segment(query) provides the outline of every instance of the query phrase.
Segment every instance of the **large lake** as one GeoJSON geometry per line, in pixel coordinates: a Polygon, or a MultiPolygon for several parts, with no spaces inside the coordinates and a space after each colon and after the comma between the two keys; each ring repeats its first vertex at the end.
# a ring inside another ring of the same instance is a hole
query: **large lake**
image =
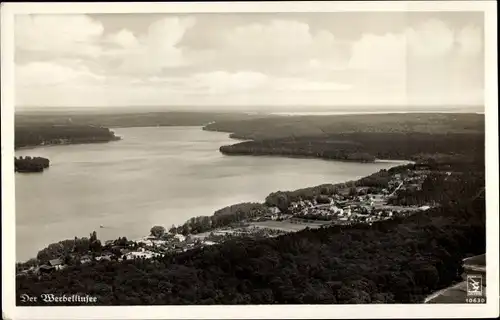
{"type": "Polygon", "coordinates": [[[95,230],[102,241],[124,236],[131,239],[147,235],[152,225],[163,225],[168,229],[173,224],[180,224],[193,216],[212,215],[215,210],[233,204],[250,201],[263,201],[269,193],[279,190],[292,190],[324,183],[337,183],[366,176],[381,169],[396,166],[394,162],[385,162],[365,164],[295,158],[239,156],[224,156],[218,150],[220,146],[238,142],[229,138],[227,133],[207,132],[198,127],[153,127],[149,128],[122,128],[113,130],[124,140],[101,144],[90,144],[44,147],[16,151],[16,156],[42,156],[50,159],[51,167],[41,174],[16,174],[16,247],[17,261],[23,261],[36,256],[37,252],[49,244],[65,239],[87,236],[95,230]]]}

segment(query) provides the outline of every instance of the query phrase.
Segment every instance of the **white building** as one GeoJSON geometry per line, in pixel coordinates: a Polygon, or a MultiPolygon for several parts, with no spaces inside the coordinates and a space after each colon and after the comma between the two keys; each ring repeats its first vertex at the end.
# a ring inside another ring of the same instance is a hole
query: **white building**
{"type": "Polygon", "coordinates": [[[149,251],[142,251],[140,252],[130,252],[126,254],[127,259],[131,259],[140,258],[150,259],[154,256],[158,256],[160,254],[149,251]]]}
{"type": "Polygon", "coordinates": [[[280,209],[276,207],[270,207],[270,210],[272,214],[277,214],[281,213],[280,209]]]}
{"type": "Polygon", "coordinates": [[[144,244],[148,246],[153,246],[153,241],[151,240],[141,239],[143,240],[139,240],[138,243],[140,243],[144,244]]]}
{"type": "Polygon", "coordinates": [[[174,237],[176,239],[180,241],[180,242],[184,242],[186,238],[184,235],[180,234],[175,234],[174,237]]]}
{"type": "Polygon", "coordinates": [[[344,214],[347,216],[351,216],[352,212],[351,213],[351,209],[352,208],[348,207],[344,210],[344,214]]]}
{"type": "Polygon", "coordinates": [[[167,241],[163,240],[152,240],[152,243],[155,245],[162,245],[167,243],[167,241]]]}
{"type": "Polygon", "coordinates": [[[91,262],[91,258],[88,256],[82,256],[80,260],[81,263],[83,264],[91,262]]]}

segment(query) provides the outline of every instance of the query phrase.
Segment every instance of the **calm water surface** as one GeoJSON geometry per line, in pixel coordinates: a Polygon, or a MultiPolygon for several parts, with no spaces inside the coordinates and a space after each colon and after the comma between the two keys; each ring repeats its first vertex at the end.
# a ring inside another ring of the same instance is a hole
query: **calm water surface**
{"type": "Polygon", "coordinates": [[[180,224],[193,216],[210,215],[216,210],[229,205],[249,201],[263,201],[269,193],[279,190],[291,190],[326,183],[336,183],[362,177],[384,168],[389,168],[397,164],[389,162],[365,164],[306,159],[274,157],[224,156],[217,150],[221,145],[236,143],[226,133],[208,132],[196,127],[155,127],[151,128],[123,128],[114,130],[124,140],[108,143],[44,147],[16,151],[16,156],[42,156],[50,159],[52,167],[40,174],[16,174],[16,249],[18,261],[23,261],[35,256],[38,251],[47,245],[65,239],[88,236],[94,229],[102,241],[124,236],[132,239],[147,235],[152,225],[163,225],[168,229],[173,224],[180,224]]]}

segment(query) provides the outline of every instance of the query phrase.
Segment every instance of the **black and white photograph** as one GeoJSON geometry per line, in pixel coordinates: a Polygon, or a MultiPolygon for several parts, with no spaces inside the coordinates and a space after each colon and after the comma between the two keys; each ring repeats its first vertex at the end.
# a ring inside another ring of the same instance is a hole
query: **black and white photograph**
{"type": "Polygon", "coordinates": [[[356,2],[322,2],[118,3],[2,4],[2,271],[3,311],[5,319],[170,318],[255,318],[415,317],[498,316],[498,126],[496,1],[376,1],[356,2]]]}

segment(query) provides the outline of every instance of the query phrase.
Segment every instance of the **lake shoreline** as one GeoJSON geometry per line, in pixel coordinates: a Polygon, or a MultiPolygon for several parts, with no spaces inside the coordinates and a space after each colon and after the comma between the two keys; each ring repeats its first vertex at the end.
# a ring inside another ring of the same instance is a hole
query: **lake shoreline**
{"type": "MultiPolygon", "coordinates": [[[[343,175],[337,176],[334,169],[332,173],[332,180],[324,179],[325,183],[331,183],[329,182],[339,183],[343,181],[347,181],[363,177],[371,174],[381,169],[382,167],[376,165],[377,163],[382,164],[388,163],[386,169],[388,169],[390,165],[390,167],[396,166],[400,164],[409,163],[406,161],[393,161],[379,160],[375,163],[355,163],[361,165],[366,165],[365,169],[360,171],[364,173],[361,175],[351,175],[347,174],[347,176],[343,175]],[[375,166],[372,170],[370,169],[374,164],[375,166]]],[[[270,193],[280,189],[279,185],[278,187],[266,190],[266,194],[259,195],[258,197],[254,198],[242,197],[239,201],[236,197],[233,201],[225,203],[219,203],[218,207],[207,208],[211,206],[209,205],[204,212],[200,209],[195,209],[192,213],[192,215],[187,216],[182,220],[186,220],[191,217],[199,215],[211,215],[217,210],[225,207],[225,206],[241,202],[246,200],[262,202],[266,196],[270,193]]],[[[302,180],[303,183],[296,183],[290,186],[290,188],[285,187],[281,187],[281,189],[293,190],[324,183],[317,179],[319,178],[312,178],[310,179],[306,179],[305,182],[302,180]]],[[[128,233],[122,233],[121,236],[126,235],[134,238],[142,236],[137,234],[137,232],[132,231],[131,233],[127,232],[128,233]]],[[[118,132],[120,136],[124,137],[122,141],[127,143],[127,137],[128,135],[124,133],[118,132]]],[[[335,168],[335,162],[342,163],[342,162],[337,160],[333,160],[334,163],[328,164],[326,163],[322,166],[326,166],[333,165],[335,168]]],[[[225,133],[220,132],[218,136],[226,136],[229,140],[233,140],[225,133]]],[[[307,158],[310,160],[318,160],[325,161],[325,159],[315,158],[307,158]]],[[[148,132],[153,133],[156,131],[153,129],[148,127],[148,132]]],[[[30,255],[20,259],[21,263],[25,258],[29,259],[30,255]]],[[[105,221],[104,220],[103,224],[108,226],[109,222],[105,221]]],[[[100,148],[104,153],[107,147],[100,148]]],[[[52,243],[53,240],[49,240],[48,242],[44,243],[47,244],[52,243]]],[[[105,235],[104,238],[106,239],[110,239],[112,238],[105,235]]],[[[317,175],[314,172],[318,170],[313,170],[313,176],[313,177],[317,175]]],[[[212,152],[219,153],[215,148],[212,152]]],[[[179,223],[182,221],[172,221],[175,223],[179,223]]],[[[274,160],[271,162],[275,163],[279,160],[274,160]]],[[[168,206],[164,209],[168,212],[168,206]]],[[[46,146],[38,146],[35,148],[44,147],[46,146]]],[[[112,234],[116,233],[116,231],[111,231],[112,234]]],[[[203,131],[195,129],[196,132],[201,131],[199,132],[203,131]]],[[[294,157],[283,157],[291,159],[294,157]]],[[[18,151],[23,151],[23,149],[19,149],[18,151]]],[[[343,172],[341,168],[339,173],[343,172]]],[[[172,222],[166,222],[167,225],[172,222]]],[[[51,152],[47,155],[50,157],[51,152]]],[[[200,133],[204,136],[204,132],[200,133]]],[[[220,143],[224,143],[223,139],[220,143]]],[[[79,148],[74,150],[80,150],[80,146],[79,148]]],[[[42,249],[41,247],[36,250],[42,249]]],[[[191,130],[192,126],[189,126],[191,130]]],[[[104,233],[110,233],[108,231],[104,233]]],[[[160,137],[162,134],[160,132],[160,137]]],[[[132,139],[132,136],[129,138],[132,139]]],[[[199,126],[196,127],[200,128],[199,126]]],[[[88,230],[91,231],[91,229],[88,230]]],[[[187,129],[189,128],[184,128],[187,129]]],[[[49,146],[52,147],[54,146],[49,146]]],[[[350,167],[345,167],[348,168],[350,167]]]]}
{"type": "Polygon", "coordinates": [[[31,150],[38,149],[44,147],[51,147],[64,146],[75,145],[96,144],[103,144],[122,140],[122,138],[118,136],[114,139],[103,141],[99,141],[71,142],[67,142],[55,144],[34,145],[28,146],[16,147],[15,146],[14,151],[31,150]]]}
{"type": "MultiPolygon", "coordinates": [[[[415,162],[403,160],[394,160],[396,161],[388,160],[377,160],[381,163],[394,163],[394,165],[385,170],[390,170],[397,167],[404,165],[412,164],[415,162]]],[[[350,183],[356,183],[379,171],[375,171],[372,173],[354,180],[338,181],[333,181],[330,183],[336,186],[341,186],[350,183]]],[[[149,234],[136,237],[134,237],[133,242],[139,242],[144,239],[150,236],[149,234]]],[[[321,185],[314,185],[312,186],[304,186],[301,188],[293,190],[288,190],[282,192],[294,192],[306,188],[313,188],[321,185]]],[[[29,258],[24,261],[16,261],[16,263],[26,263],[29,259],[37,258],[36,257],[29,258]]],[[[226,208],[227,206],[218,209],[213,212],[208,216],[214,216],[214,213],[222,209],[226,208]]],[[[192,238],[197,238],[201,235],[197,234],[191,234],[192,238]]],[[[265,206],[265,201],[264,199],[257,203],[265,206]]],[[[316,222],[320,225],[326,223],[323,221],[316,222]]],[[[323,160],[328,161],[325,159],[310,158],[308,159],[323,160]]],[[[238,203],[232,203],[234,204],[229,204],[229,206],[236,205],[238,203]]],[[[343,162],[338,160],[333,160],[333,162],[343,162]]],[[[269,227],[261,226],[261,228],[267,229],[269,227]]],[[[283,191],[274,191],[269,194],[277,192],[281,192],[283,191]]],[[[293,231],[295,232],[303,230],[302,229],[298,230],[293,231]]],[[[128,238],[125,234],[121,236],[128,238]]],[[[192,216],[191,218],[196,218],[196,216],[192,216]]],[[[259,227],[257,224],[255,227],[259,227]]],[[[71,240],[70,238],[65,240],[71,240]]],[[[109,240],[115,240],[114,238],[109,240]]],[[[64,241],[63,239],[58,241],[64,241]]]]}
{"type": "MultiPolygon", "coordinates": [[[[253,156],[278,157],[296,159],[316,159],[328,161],[335,161],[351,163],[381,163],[385,162],[392,163],[403,163],[412,160],[404,160],[378,159],[376,158],[372,160],[364,161],[357,159],[341,159],[322,157],[321,156],[293,154],[272,154],[274,153],[253,154],[225,152],[221,151],[221,148],[235,146],[243,142],[256,141],[252,139],[246,139],[232,136],[235,134],[233,132],[221,131],[206,129],[207,125],[197,126],[175,126],[171,125],[151,126],[141,126],[113,127],[113,129],[128,128],[143,128],[166,127],[170,128],[174,127],[185,128],[199,128],[203,131],[210,132],[214,132],[227,134],[229,139],[236,140],[234,144],[219,146],[219,152],[227,156],[253,156]]],[[[14,148],[14,152],[24,150],[32,150],[44,147],[50,147],[74,145],[95,144],[101,144],[123,140],[123,137],[119,136],[115,136],[115,139],[104,141],[67,142],[55,144],[50,144],[26,146],[14,148]]]]}
{"type": "Polygon", "coordinates": [[[372,161],[347,160],[343,159],[335,159],[320,157],[313,156],[291,155],[267,154],[224,154],[224,155],[232,157],[271,157],[276,158],[299,159],[310,159],[326,161],[331,162],[338,162],[353,163],[364,164],[383,163],[406,164],[416,163],[412,160],[403,160],[399,159],[395,160],[389,159],[376,159],[372,161]]]}
{"type": "MultiPolygon", "coordinates": [[[[271,192],[264,201],[258,201],[256,208],[248,207],[248,203],[238,203],[214,212],[211,216],[199,216],[211,210],[191,210],[197,203],[183,201],[190,209],[183,213],[191,217],[182,227],[173,225],[167,234],[164,227],[169,225],[168,209],[151,220],[150,207],[142,209],[144,213],[137,212],[131,219],[137,221],[135,232],[140,229],[146,235],[149,228],[144,228],[141,219],[150,223],[152,235],[141,239],[123,230],[123,226],[117,228],[120,236],[108,241],[104,245],[86,247],[82,245],[80,251],[71,251],[71,239],[56,242],[41,250],[33,260],[15,265],[20,272],[16,278],[19,284],[18,289],[35,291],[46,286],[47,282],[37,280],[37,275],[49,268],[53,271],[58,271],[68,267],[68,271],[57,272],[53,272],[48,280],[59,284],[70,273],[79,270],[82,280],[97,284],[93,274],[102,270],[100,263],[106,263],[115,270],[127,268],[128,264],[150,266],[165,263],[160,269],[176,270],[176,265],[186,265],[184,260],[193,257],[201,262],[192,269],[210,273],[204,266],[218,266],[216,262],[210,262],[210,257],[214,257],[216,261],[221,261],[216,255],[229,253],[231,257],[240,257],[242,253],[250,252],[252,256],[241,264],[259,268],[260,264],[251,259],[260,257],[262,251],[268,256],[279,256],[284,261],[290,257],[285,253],[297,249],[296,243],[302,244],[301,251],[293,261],[297,261],[296,265],[301,266],[300,261],[306,261],[309,250],[320,250],[317,255],[313,252],[312,256],[323,255],[340,256],[342,269],[352,264],[350,259],[358,259],[355,251],[345,254],[343,244],[352,243],[353,238],[360,243],[362,259],[370,263],[378,264],[384,274],[405,279],[406,275],[405,266],[417,261],[413,256],[410,248],[418,248],[422,253],[432,252],[431,260],[427,262],[429,268],[436,268],[440,281],[431,283],[425,279],[413,285],[421,292],[417,297],[395,296],[399,293],[396,289],[388,301],[407,301],[423,302],[427,296],[447,286],[455,280],[456,268],[454,261],[463,258],[472,253],[484,252],[480,246],[471,243],[468,248],[466,238],[481,239],[481,213],[484,212],[480,196],[485,193],[476,193],[476,186],[481,186],[481,168],[479,164],[477,175],[463,175],[467,172],[473,172],[474,168],[465,163],[448,166],[448,160],[439,158],[439,154],[431,154],[428,162],[421,157],[416,163],[412,161],[379,159],[379,163],[386,166],[360,166],[338,165],[336,169],[325,171],[325,175],[331,176],[330,181],[324,184],[311,183],[311,179],[299,178],[296,184],[273,175],[274,180],[280,181],[281,185],[288,185],[290,191],[279,191],[271,192]],[[428,236],[433,237],[435,227],[452,228],[449,234],[439,234],[444,244],[443,250],[425,242],[428,236]],[[449,248],[462,248],[462,242],[466,247],[456,253],[443,270],[434,265],[446,258],[445,254],[449,248]],[[442,194],[442,187],[453,191],[452,198],[464,200],[441,206],[447,199],[442,194]],[[400,263],[401,272],[394,276],[390,268],[390,261],[400,261],[400,257],[408,257],[400,263]],[[462,231],[461,225],[470,225],[457,240],[448,245],[450,236],[462,231]],[[345,168],[355,170],[356,175],[335,175],[335,171],[341,171],[345,168]],[[65,246],[66,255],[50,250],[58,243],[65,246]],[[370,262],[378,248],[383,252],[383,259],[370,262]],[[408,192],[392,197],[404,183],[408,192]],[[465,206],[475,214],[457,215],[465,206]],[[196,237],[195,235],[208,229],[208,237],[196,237]],[[311,185],[316,187],[297,189],[297,185],[311,185]],[[161,235],[155,232],[156,228],[164,228],[161,235]],[[132,241],[122,238],[124,234],[129,234],[132,241]],[[391,248],[387,249],[387,241],[393,241],[391,248]],[[413,163],[416,165],[397,165],[397,163],[413,163]],[[432,194],[418,192],[421,190],[430,190],[432,194]],[[24,269],[35,262],[34,268],[24,269]],[[242,250],[234,244],[242,243],[242,250]],[[463,190],[462,185],[469,185],[468,189],[463,190]],[[406,244],[407,239],[412,239],[410,245],[406,244]],[[420,215],[415,218],[411,218],[416,213],[420,215]],[[107,259],[112,262],[99,262],[107,259]],[[374,244],[379,244],[377,248],[373,248],[374,244]],[[63,259],[53,262],[58,257],[63,259]],[[255,250],[247,249],[257,246],[255,250]],[[160,219],[168,219],[162,223],[160,219]],[[233,241],[226,245],[227,240],[233,241]],[[269,247],[273,250],[268,254],[269,247]]],[[[174,164],[175,171],[183,172],[182,163],[188,163],[192,156],[189,152],[193,147],[180,149],[175,147],[188,141],[195,142],[195,150],[201,146],[211,150],[208,154],[216,154],[213,146],[225,140],[199,137],[195,133],[196,129],[189,131],[178,131],[174,134],[170,131],[164,131],[164,135],[177,142],[172,144],[173,148],[150,141],[162,134],[152,130],[146,130],[147,134],[143,134],[139,131],[130,134],[131,143],[122,145],[127,153],[119,153],[120,159],[128,163],[131,151],[136,160],[144,157],[139,148],[131,149],[126,146],[140,146],[148,150],[156,147],[161,150],[158,154],[165,154],[167,150],[175,150],[178,155],[179,166],[174,164]]],[[[265,180],[254,179],[255,184],[245,178],[249,172],[242,172],[242,165],[252,167],[255,171],[269,176],[268,168],[291,173],[284,160],[266,162],[224,159],[224,168],[233,166],[232,176],[236,175],[243,184],[233,185],[232,180],[217,182],[217,189],[223,189],[225,185],[237,190],[242,200],[253,196],[244,193],[242,186],[249,185],[252,190],[265,180]]],[[[107,147],[90,149],[99,150],[104,157],[92,153],[94,159],[105,158],[107,162],[113,163],[114,156],[112,152],[106,153],[107,147]]],[[[210,206],[208,199],[214,196],[205,192],[201,194],[194,194],[193,200],[202,200],[202,207],[210,206]]],[[[371,279],[371,273],[365,268],[356,265],[350,274],[359,274],[366,279],[371,279]]],[[[325,167],[318,163],[308,166],[309,161],[297,162],[303,167],[310,167],[303,175],[315,174],[319,171],[310,168],[325,167]]],[[[87,158],[87,153],[63,152],[58,154],[70,153],[72,158],[80,163],[87,158]]],[[[340,262],[332,260],[321,265],[324,270],[337,270],[340,262]]],[[[154,185],[155,179],[148,178],[147,166],[141,166],[145,171],[139,170],[139,177],[154,185]]],[[[95,200],[104,199],[109,202],[116,203],[114,198],[97,191],[95,200]]],[[[88,222],[72,222],[81,230],[88,229],[88,222]]],[[[203,160],[200,166],[196,167],[193,172],[197,173],[208,168],[203,160]]],[[[148,279],[153,279],[155,271],[138,273],[148,279]]],[[[89,173],[100,172],[99,165],[103,161],[95,161],[95,166],[89,173]]],[[[421,269],[411,270],[411,277],[416,279],[421,273],[421,269]]],[[[332,280],[345,279],[343,274],[331,273],[332,280]]],[[[204,177],[197,174],[191,176],[193,181],[198,181],[204,177]]],[[[264,189],[284,190],[270,184],[264,189]]],[[[226,278],[231,276],[231,271],[220,274],[226,278]]],[[[113,182],[113,175],[101,177],[113,182]]],[[[113,217],[113,211],[106,211],[104,215],[113,217]]],[[[145,203],[156,197],[149,199],[137,198],[145,203]]],[[[351,287],[351,282],[345,282],[342,286],[351,287]]],[[[69,166],[72,172],[80,167],[69,166]]],[[[104,219],[95,221],[108,225],[104,219]]],[[[89,216],[83,216],[83,220],[93,219],[89,216]]],[[[160,186],[169,188],[164,181],[160,186]]],[[[176,189],[178,183],[182,183],[182,179],[175,182],[176,189]]],[[[275,277],[271,267],[270,277],[275,277]]],[[[33,239],[43,240],[32,234],[33,239]]],[[[92,212],[92,208],[86,208],[86,212],[92,212]]],[[[170,180],[176,176],[166,175],[170,180]]],[[[109,189],[108,185],[103,183],[104,188],[109,189]]],[[[61,223],[66,224],[67,216],[61,223]]],[[[116,298],[110,301],[123,301],[116,298]]],[[[84,192],[85,197],[92,196],[84,192]]],[[[93,238],[98,239],[94,231],[93,238]]],[[[84,243],[87,238],[80,238],[84,243]]],[[[103,207],[98,203],[99,210],[103,207]]],[[[126,202],[127,207],[132,203],[126,202]]]]}

